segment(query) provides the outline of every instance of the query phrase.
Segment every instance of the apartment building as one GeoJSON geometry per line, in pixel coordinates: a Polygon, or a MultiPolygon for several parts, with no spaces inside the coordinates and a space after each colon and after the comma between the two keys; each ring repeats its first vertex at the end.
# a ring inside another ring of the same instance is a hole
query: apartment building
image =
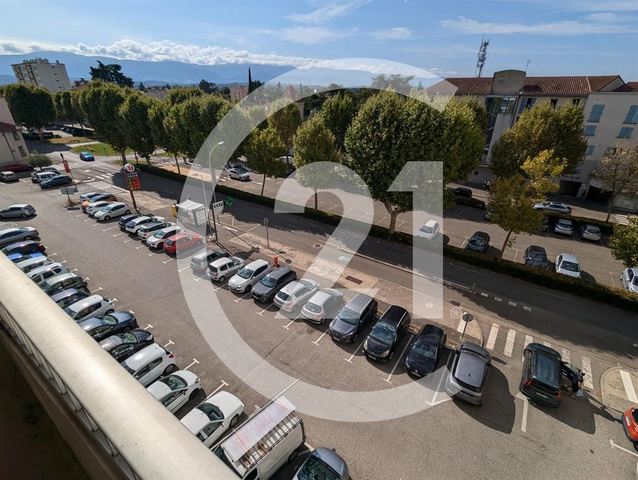
{"type": "Polygon", "coordinates": [[[26,157],[29,153],[26,145],[19,128],[17,127],[9,109],[8,105],[4,97],[0,96],[0,171],[2,171],[2,165],[24,162],[26,157]]]}
{"type": "Polygon", "coordinates": [[[19,84],[30,85],[44,88],[53,93],[70,90],[72,87],[64,64],[58,62],[50,63],[47,59],[40,58],[25,60],[21,63],[12,65],[14,73],[19,84]]]}

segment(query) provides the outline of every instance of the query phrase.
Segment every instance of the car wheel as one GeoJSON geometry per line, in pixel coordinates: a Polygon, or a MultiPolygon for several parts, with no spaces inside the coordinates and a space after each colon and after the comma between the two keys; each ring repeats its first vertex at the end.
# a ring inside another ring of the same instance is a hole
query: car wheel
{"type": "Polygon", "coordinates": [[[200,390],[201,389],[196,389],[192,391],[189,397],[189,401],[190,401],[194,400],[197,395],[199,394],[200,390]]]}
{"type": "Polygon", "coordinates": [[[127,215],[131,213],[131,211],[127,209],[125,212],[125,215],[127,215]]]}
{"type": "Polygon", "coordinates": [[[244,293],[248,293],[251,292],[252,287],[253,286],[249,284],[244,290],[244,293]]]}
{"type": "Polygon", "coordinates": [[[112,218],[109,216],[105,216],[104,219],[106,221],[110,220],[112,218]]]}
{"type": "Polygon", "coordinates": [[[21,213],[23,214],[20,214],[20,218],[24,218],[23,219],[28,217],[29,216],[25,213],[21,213]]]}
{"type": "Polygon", "coordinates": [[[174,364],[170,364],[172,365],[167,366],[163,373],[164,376],[173,373],[178,370],[178,367],[174,364]]]}
{"type": "Polygon", "coordinates": [[[352,343],[356,343],[356,342],[358,338],[358,333],[354,335],[352,341],[352,343]]]}
{"type": "Polygon", "coordinates": [[[295,449],[289,456],[287,462],[289,463],[293,461],[298,455],[298,449],[295,449]]]}
{"type": "Polygon", "coordinates": [[[110,315],[111,314],[115,312],[113,311],[115,310],[111,309],[107,311],[106,314],[106,315],[110,315]]]}
{"type": "Polygon", "coordinates": [[[239,419],[239,415],[235,415],[231,420],[229,425],[230,425],[231,429],[232,428],[238,423],[239,419]]]}
{"type": "Polygon", "coordinates": [[[220,282],[224,282],[225,280],[225,276],[220,276],[222,277],[219,277],[218,281],[220,282]]]}

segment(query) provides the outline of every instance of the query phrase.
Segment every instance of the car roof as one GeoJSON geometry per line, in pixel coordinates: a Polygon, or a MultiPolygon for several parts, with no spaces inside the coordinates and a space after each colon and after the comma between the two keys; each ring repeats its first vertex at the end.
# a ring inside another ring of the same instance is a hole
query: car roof
{"type": "Polygon", "coordinates": [[[546,253],[546,251],[544,247],[535,245],[530,245],[528,248],[529,251],[534,252],[541,252],[546,253]]]}
{"type": "Polygon", "coordinates": [[[405,315],[409,313],[407,311],[405,308],[395,305],[391,305],[383,314],[379,321],[382,321],[389,324],[398,324],[405,315]]]}
{"type": "Polygon", "coordinates": [[[82,299],[68,306],[69,309],[76,311],[80,310],[96,303],[100,303],[105,300],[102,296],[98,295],[92,295],[82,299]]]}
{"type": "Polygon", "coordinates": [[[559,255],[563,257],[563,260],[568,261],[574,263],[579,263],[577,258],[575,255],[566,253],[562,253],[559,255]]]}
{"type": "Polygon", "coordinates": [[[221,257],[211,262],[211,266],[217,267],[228,263],[231,263],[235,260],[231,259],[236,257],[221,257]]]}
{"type": "Polygon", "coordinates": [[[423,226],[427,226],[428,227],[433,228],[438,225],[438,222],[432,219],[428,220],[423,226]]]}
{"type": "Polygon", "coordinates": [[[435,326],[431,324],[426,324],[419,333],[417,338],[420,339],[430,341],[430,340],[438,344],[439,337],[440,338],[444,335],[444,331],[439,327],[435,326]]]}
{"type": "Polygon", "coordinates": [[[162,347],[156,343],[147,346],[140,350],[130,357],[124,361],[127,366],[134,370],[138,369],[153,359],[165,354],[166,350],[162,347]]]}
{"type": "Polygon", "coordinates": [[[337,473],[341,479],[347,470],[346,461],[334,451],[328,448],[320,447],[313,451],[311,455],[318,458],[323,462],[329,466],[337,473]]]}
{"type": "Polygon", "coordinates": [[[51,297],[52,300],[56,302],[62,299],[73,295],[81,292],[77,289],[72,287],[63,290],[55,294],[51,297]]]}
{"type": "Polygon", "coordinates": [[[476,231],[472,236],[472,237],[476,237],[489,238],[489,234],[485,232],[481,231],[476,231]]]}
{"type": "Polygon", "coordinates": [[[13,204],[6,207],[5,208],[5,209],[10,208],[25,208],[30,206],[31,205],[24,203],[20,203],[22,204],[13,204]]]}
{"type": "Polygon", "coordinates": [[[52,284],[57,282],[58,281],[71,277],[77,277],[76,273],[70,272],[65,272],[59,274],[52,277],[45,282],[48,284],[52,284]]]}
{"type": "Polygon", "coordinates": [[[358,312],[362,312],[365,308],[373,299],[373,298],[363,293],[359,293],[349,301],[346,307],[351,310],[358,312]]]}
{"type": "Polygon", "coordinates": [[[459,356],[455,368],[454,376],[461,381],[466,384],[473,387],[480,387],[484,376],[484,372],[487,367],[489,358],[489,353],[481,347],[477,345],[468,342],[464,342],[459,348],[459,356]]]}
{"type": "Polygon", "coordinates": [[[278,279],[280,278],[291,271],[291,268],[287,266],[281,266],[274,270],[269,273],[268,276],[272,278],[278,279]]]}
{"type": "Polygon", "coordinates": [[[254,270],[264,265],[268,265],[270,263],[267,261],[262,259],[258,259],[249,263],[249,264],[245,266],[253,270],[254,270]]]}

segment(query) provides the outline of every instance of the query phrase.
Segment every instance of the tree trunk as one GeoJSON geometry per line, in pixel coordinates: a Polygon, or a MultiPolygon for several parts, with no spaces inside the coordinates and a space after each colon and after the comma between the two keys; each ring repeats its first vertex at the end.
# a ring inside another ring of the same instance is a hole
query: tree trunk
{"type": "Polygon", "coordinates": [[[501,250],[499,256],[499,260],[502,260],[506,246],[508,245],[509,240],[512,233],[511,229],[507,234],[501,250]]]}
{"type": "Polygon", "coordinates": [[[174,154],[174,159],[176,164],[177,170],[179,175],[181,175],[181,169],[178,161],[178,157],[175,155],[174,154]]]}
{"type": "Polygon", "coordinates": [[[610,222],[609,221],[611,215],[611,211],[616,198],[616,194],[614,192],[609,199],[607,211],[606,222],[610,222]]]}
{"type": "Polygon", "coordinates": [[[39,127],[38,130],[39,138],[41,142],[44,142],[43,131],[42,127],[39,127]]]}
{"type": "Polygon", "coordinates": [[[80,126],[82,130],[82,135],[85,136],[86,136],[86,134],[83,123],[81,122],[83,121],[79,121],[80,126]]]}
{"type": "Polygon", "coordinates": [[[317,210],[318,210],[318,193],[316,189],[314,191],[314,209],[317,210]]]}
{"type": "Polygon", "coordinates": [[[146,161],[149,166],[151,166],[150,155],[146,155],[145,158],[146,161]]]}
{"type": "Polygon", "coordinates": [[[389,239],[394,232],[396,227],[396,219],[399,213],[400,213],[398,209],[389,209],[390,217],[390,222],[388,232],[389,239]]]}
{"type": "Polygon", "coordinates": [[[262,198],[264,195],[264,191],[266,179],[266,175],[264,172],[262,183],[261,194],[262,198]]]}
{"type": "Polygon", "coordinates": [[[127,160],[125,150],[121,150],[120,153],[123,163],[124,164],[128,163],[127,162],[127,160]]]}

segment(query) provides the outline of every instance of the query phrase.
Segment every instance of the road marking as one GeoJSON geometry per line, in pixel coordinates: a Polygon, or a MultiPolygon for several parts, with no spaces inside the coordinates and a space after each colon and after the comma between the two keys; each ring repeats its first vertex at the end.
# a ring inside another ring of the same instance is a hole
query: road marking
{"type": "Polygon", "coordinates": [[[115,234],[111,235],[115,238],[116,237],[118,237],[125,234],[125,232],[121,232],[117,234],[115,234]]]}
{"type": "Polygon", "coordinates": [[[136,247],[135,246],[136,250],[138,250],[144,247],[144,245],[141,245],[136,247]]]}
{"type": "Polygon", "coordinates": [[[450,398],[442,387],[444,381],[447,379],[449,370],[454,357],[453,355],[450,355],[446,364],[446,369],[440,369],[441,375],[440,373],[440,378],[432,400],[429,404],[433,406],[443,402],[450,399],[450,398]],[[441,391],[447,396],[441,402],[437,402],[437,397],[441,391]]]}
{"type": "Polygon", "coordinates": [[[484,292],[480,292],[480,295],[485,298],[489,298],[489,294],[484,292]]]}
{"type": "Polygon", "coordinates": [[[238,303],[244,299],[249,298],[247,297],[251,296],[251,292],[247,292],[249,293],[245,293],[242,297],[240,297],[234,300],[235,303],[238,303]]]}
{"type": "Polygon", "coordinates": [[[193,360],[188,366],[183,369],[185,370],[189,370],[191,367],[200,363],[197,359],[193,358],[193,360]]]}
{"type": "Polygon", "coordinates": [[[129,238],[128,240],[124,240],[123,243],[127,244],[128,243],[134,240],[129,238]]]}
{"type": "Polygon", "coordinates": [[[526,434],[528,414],[529,404],[529,403],[528,399],[519,393],[518,395],[517,393],[517,398],[521,399],[523,402],[523,409],[521,423],[521,431],[526,434]]]}
{"type": "Polygon", "coordinates": [[[486,346],[486,349],[491,350],[493,350],[498,334],[500,326],[498,324],[494,323],[493,323],[490,331],[486,346]]]}
{"type": "Polygon", "coordinates": [[[567,363],[571,363],[570,362],[571,355],[569,350],[564,348],[562,350],[561,356],[563,360],[567,363]]]}
{"type": "Polygon", "coordinates": [[[620,374],[625,390],[628,400],[633,403],[638,403],[638,398],[635,391],[629,372],[620,369],[620,374]]]}
{"type": "Polygon", "coordinates": [[[495,295],[494,300],[497,302],[502,302],[502,298],[500,297],[496,297],[495,295]]]}
{"type": "Polygon", "coordinates": [[[148,253],[147,255],[150,257],[154,255],[153,253],[148,253]]]}
{"type": "Polygon", "coordinates": [[[166,344],[162,346],[165,348],[166,348],[171,345],[174,345],[174,343],[170,338],[167,344],[166,342],[166,344]]]}
{"type": "Polygon", "coordinates": [[[92,291],[91,290],[91,294],[96,294],[94,293],[102,290],[104,289],[102,287],[98,287],[98,288],[92,291]]]}
{"type": "Polygon", "coordinates": [[[104,232],[117,228],[116,226],[112,226],[114,227],[110,227],[102,230],[104,232]]]}
{"type": "Polygon", "coordinates": [[[223,380],[222,380],[220,385],[206,397],[206,401],[207,400],[210,398],[220,390],[224,387],[229,385],[228,383],[223,380]]]}
{"type": "Polygon", "coordinates": [[[148,330],[154,328],[154,326],[153,325],[149,323],[144,329],[144,330],[148,330]]]}
{"type": "Polygon", "coordinates": [[[173,260],[174,259],[170,258],[166,260],[161,263],[166,264],[173,260]]]}
{"type": "Polygon", "coordinates": [[[90,277],[87,277],[83,280],[86,282],[88,282],[90,279],[90,277]]]}
{"type": "Polygon", "coordinates": [[[291,320],[290,321],[288,324],[282,326],[283,328],[288,329],[289,329],[290,326],[295,322],[296,318],[291,320]]]}
{"type": "Polygon", "coordinates": [[[387,383],[391,383],[390,380],[403,356],[405,352],[410,344],[412,340],[413,334],[412,336],[411,334],[406,343],[392,369],[388,376],[385,380],[387,383]]]}
{"type": "Polygon", "coordinates": [[[119,300],[116,298],[114,298],[110,301],[114,302],[118,302],[119,300]]]}
{"type": "Polygon", "coordinates": [[[263,316],[263,313],[267,310],[268,310],[269,307],[267,307],[263,309],[259,312],[257,312],[258,315],[263,316]]]}
{"type": "Polygon", "coordinates": [[[318,345],[320,340],[328,333],[329,329],[326,329],[321,335],[321,336],[311,343],[318,345]]]}
{"type": "Polygon", "coordinates": [[[511,307],[516,307],[517,305],[517,303],[512,301],[508,301],[508,305],[513,306],[511,307]]]}
{"type": "Polygon", "coordinates": [[[513,329],[509,329],[504,350],[504,354],[508,357],[511,357],[514,345],[515,338],[516,336],[516,331],[513,329]]]}
{"type": "Polygon", "coordinates": [[[180,269],[178,269],[178,272],[181,273],[181,272],[190,268],[190,266],[185,266],[187,267],[184,267],[180,269]]]}
{"type": "Polygon", "coordinates": [[[631,455],[635,456],[633,457],[638,457],[638,453],[633,452],[618,445],[614,443],[612,439],[610,439],[610,444],[611,446],[630,454],[631,455]]]}
{"type": "Polygon", "coordinates": [[[523,309],[524,311],[531,312],[532,310],[532,308],[528,306],[525,306],[524,304],[523,309]]]}
{"type": "Polygon", "coordinates": [[[593,389],[593,380],[592,376],[591,363],[588,357],[583,356],[581,359],[581,368],[583,373],[585,373],[583,383],[584,387],[589,389],[593,389]]]}
{"type": "Polygon", "coordinates": [[[347,362],[352,363],[352,360],[358,351],[362,346],[365,341],[365,338],[358,346],[352,354],[348,359],[345,359],[347,362]]]}
{"type": "Polygon", "coordinates": [[[72,273],[78,271],[78,270],[79,269],[75,268],[71,270],[72,273]]]}
{"type": "MultiPolygon", "coordinates": [[[[533,337],[529,335],[525,335],[525,341],[523,347],[524,345],[524,348],[531,343],[533,343],[533,337]]],[[[521,358],[524,359],[524,352],[521,358]]]]}

